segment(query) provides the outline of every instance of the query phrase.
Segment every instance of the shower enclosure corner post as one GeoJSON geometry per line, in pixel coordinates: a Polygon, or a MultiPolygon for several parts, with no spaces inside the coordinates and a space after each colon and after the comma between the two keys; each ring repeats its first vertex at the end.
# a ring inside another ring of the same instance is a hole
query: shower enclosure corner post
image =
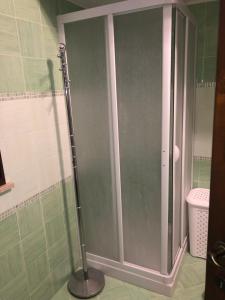
{"type": "MultiPolygon", "coordinates": [[[[186,116],[187,96],[187,74],[188,54],[188,45],[189,25],[189,18],[186,17],[186,24],[185,43],[185,53],[184,72],[184,99],[183,118],[183,132],[182,151],[183,155],[185,152],[186,144],[186,139],[185,135],[186,131],[186,116]]],[[[182,184],[181,209],[181,245],[183,245],[186,236],[184,223],[185,219],[185,208],[184,208],[186,200],[185,199],[185,190],[184,185],[185,187],[184,177],[185,171],[184,173],[185,163],[185,155],[182,156],[182,184]]]]}
{"type": "Polygon", "coordinates": [[[189,92],[190,87],[188,86],[190,67],[191,63],[190,62],[190,44],[191,28],[194,24],[194,38],[195,47],[193,55],[194,61],[194,78],[193,76],[194,88],[196,83],[196,67],[197,45],[197,26],[195,21],[189,14],[186,18],[186,26],[185,49],[185,70],[184,75],[185,73],[184,98],[184,110],[183,115],[184,113],[183,126],[183,150],[182,148],[183,153],[182,170],[183,170],[182,177],[182,197],[181,220],[181,244],[183,244],[187,238],[187,229],[185,225],[187,220],[186,219],[186,197],[192,187],[193,177],[193,168],[194,142],[193,144],[194,136],[194,126],[195,128],[194,119],[194,110],[196,99],[196,90],[197,89],[193,88],[193,102],[187,100],[190,96],[189,97],[190,90],[189,92]],[[191,163],[191,173],[188,181],[187,174],[187,149],[191,141],[191,163]],[[190,129],[187,127],[192,127],[192,133],[191,137],[187,134],[190,129]],[[190,117],[188,109],[191,104],[191,115],[190,117]]]}
{"type": "Polygon", "coordinates": [[[167,5],[163,7],[163,64],[162,69],[163,74],[162,93],[162,139],[161,170],[161,225],[162,229],[161,234],[161,273],[167,275],[168,273],[168,235],[169,231],[168,224],[169,197],[169,173],[170,151],[170,118],[171,118],[170,114],[171,108],[170,109],[171,101],[171,71],[172,49],[172,5],[167,5]]]}

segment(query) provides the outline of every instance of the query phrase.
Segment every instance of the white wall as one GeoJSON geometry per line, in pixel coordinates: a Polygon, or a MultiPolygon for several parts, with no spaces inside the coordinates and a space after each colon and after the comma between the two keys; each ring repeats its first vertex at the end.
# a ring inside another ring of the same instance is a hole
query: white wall
{"type": "Polygon", "coordinates": [[[50,97],[43,97],[27,99],[19,99],[8,101],[0,101],[0,147],[7,181],[11,181],[15,183],[15,188],[0,197],[0,213],[5,211],[17,205],[61,180],[71,175],[71,162],[68,133],[64,96],[57,96],[54,98],[50,97]]]}

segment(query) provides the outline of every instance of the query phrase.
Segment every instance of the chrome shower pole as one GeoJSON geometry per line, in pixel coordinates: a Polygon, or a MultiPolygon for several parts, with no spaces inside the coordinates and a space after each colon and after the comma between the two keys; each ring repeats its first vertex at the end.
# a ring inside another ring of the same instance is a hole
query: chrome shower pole
{"type": "Polygon", "coordinates": [[[100,293],[104,287],[105,284],[104,275],[101,271],[92,268],[88,268],[87,264],[86,249],[83,220],[80,199],[79,185],[77,169],[77,164],[76,149],[74,127],[73,120],[71,99],[70,88],[70,83],[67,64],[66,49],[65,45],[61,42],[59,45],[59,52],[58,57],[60,58],[62,75],[63,79],[66,102],[68,121],[70,139],[72,160],[73,174],[75,190],[77,212],[79,228],[80,244],[82,259],[82,269],[78,271],[73,273],[70,278],[68,284],[68,289],[71,294],[79,298],[85,299],[93,297],[100,293]]]}
{"type": "Polygon", "coordinates": [[[86,252],[86,247],[83,228],[83,223],[81,210],[80,197],[78,180],[78,176],[76,168],[77,168],[76,149],[74,131],[72,111],[70,91],[70,83],[67,70],[67,65],[65,53],[65,46],[61,44],[60,45],[59,52],[59,57],[61,60],[61,69],[63,77],[66,102],[68,118],[69,131],[70,137],[71,148],[72,160],[73,173],[76,198],[76,205],[78,218],[79,228],[79,232],[81,245],[82,265],[84,273],[84,278],[87,279],[88,277],[87,263],[86,252]]]}

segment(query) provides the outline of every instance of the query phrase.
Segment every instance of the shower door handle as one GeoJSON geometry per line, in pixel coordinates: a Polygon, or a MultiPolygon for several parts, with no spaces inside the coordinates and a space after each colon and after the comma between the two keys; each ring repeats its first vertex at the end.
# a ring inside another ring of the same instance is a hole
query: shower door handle
{"type": "Polygon", "coordinates": [[[180,157],[180,150],[178,146],[176,144],[174,147],[174,159],[176,163],[178,161],[180,157]]]}

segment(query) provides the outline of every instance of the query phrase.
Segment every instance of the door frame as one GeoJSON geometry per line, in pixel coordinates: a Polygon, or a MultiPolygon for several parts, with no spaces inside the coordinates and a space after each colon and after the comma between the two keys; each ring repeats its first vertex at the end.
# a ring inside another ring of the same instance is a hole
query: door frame
{"type": "Polygon", "coordinates": [[[214,117],[213,140],[212,156],[211,177],[210,196],[209,219],[208,242],[208,249],[206,275],[205,300],[213,300],[211,299],[221,300],[225,299],[225,268],[219,268],[211,260],[210,255],[214,248],[216,242],[221,241],[225,242],[225,223],[224,219],[225,205],[225,186],[224,182],[225,174],[225,151],[224,147],[225,135],[225,1],[220,1],[220,17],[217,65],[216,91],[214,117]],[[220,279],[224,279],[224,284],[219,281],[220,279]],[[217,287],[221,284],[221,288],[217,287]]]}

